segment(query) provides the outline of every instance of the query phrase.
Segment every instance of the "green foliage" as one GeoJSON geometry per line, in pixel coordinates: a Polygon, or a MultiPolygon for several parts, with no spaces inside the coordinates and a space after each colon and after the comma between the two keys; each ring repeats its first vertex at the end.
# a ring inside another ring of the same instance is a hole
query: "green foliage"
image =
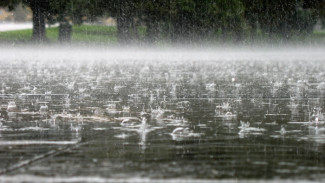
{"type": "Polygon", "coordinates": [[[316,9],[312,8],[318,0],[313,0],[309,1],[305,0],[263,0],[265,1],[257,0],[242,0],[246,8],[245,17],[247,22],[252,28],[252,33],[255,34],[258,27],[264,32],[264,34],[269,36],[269,38],[280,37],[284,39],[289,39],[296,35],[306,35],[311,33],[312,29],[315,24],[317,19],[316,14],[316,9]]]}
{"type": "Polygon", "coordinates": [[[0,7],[8,7],[9,10],[13,10],[20,2],[21,4],[21,0],[1,0],[0,3],[0,7]]]}
{"type": "Polygon", "coordinates": [[[176,9],[180,10],[178,11],[187,12],[194,12],[196,7],[196,3],[195,0],[178,0],[180,1],[176,1],[174,6],[176,6],[176,9]]]}
{"type": "Polygon", "coordinates": [[[95,20],[97,16],[98,16],[102,15],[105,7],[104,1],[98,0],[51,0],[49,1],[50,5],[48,21],[49,19],[51,23],[70,21],[75,24],[81,24],[84,20],[91,21],[95,20]]]}
{"type": "Polygon", "coordinates": [[[100,39],[102,35],[112,36],[107,40],[116,40],[116,36],[121,41],[127,42],[135,39],[150,42],[160,42],[164,39],[173,42],[183,41],[194,42],[203,40],[208,41],[242,41],[247,37],[253,40],[262,37],[270,39],[280,39],[285,40],[294,39],[299,36],[307,36],[312,33],[313,27],[318,19],[325,21],[325,0],[144,0],[46,0],[4,0],[0,2],[0,6],[6,6],[12,9],[19,3],[24,3],[29,6],[32,2],[49,2],[45,9],[48,13],[47,21],[50,23],[71,23],[80,25],[85,21],[94,21],[98,16],[106,15],[115,17],[117,21],[117,31],[107,30],[103,30],[99,27],[93,29],[88,27],[87,34],[82,34],[86,30],[80,27],[74,27],[73,39],[83,40],[80,36],[88,36],[86,40],[100,39]]]}

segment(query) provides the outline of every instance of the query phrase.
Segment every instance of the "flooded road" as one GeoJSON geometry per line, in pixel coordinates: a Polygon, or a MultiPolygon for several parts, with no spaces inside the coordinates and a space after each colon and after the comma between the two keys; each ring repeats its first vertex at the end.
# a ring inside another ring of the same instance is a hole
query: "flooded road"
{"type": "Polygon", "coordinates": [[[0,161],[0,181],[7,182],[177,182],[214,182],[249,181],[254,182],[303,181],[325,181],[325,121],[323,116],[325,89],[325,65],[318,59],[306,62],[303,58],[297,58],[274,60],[258,60],[254,59],[242,61],[198,60],[183,60],[162,62],[149,60],[117,60],[113,61],[97,60],[82,62],[60,60],[53,62],[47,62],[12,58],[12,63],[2,59],[0,82],[1,86],[0,161]]]}

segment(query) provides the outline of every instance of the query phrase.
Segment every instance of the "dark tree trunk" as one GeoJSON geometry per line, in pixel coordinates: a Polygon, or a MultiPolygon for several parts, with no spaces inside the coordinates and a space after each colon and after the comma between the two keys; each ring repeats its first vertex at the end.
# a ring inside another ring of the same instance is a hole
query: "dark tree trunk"
{"type": "Polygon", "coordinates": [[[31,9],[33,13],[33,25],[32,40],[40,42],[42,42],[46,40],[46,35],[45,22],[46,6],[44,3],[44,1],[31,1],[30,4],[31,9]]]}
{"type": "Polygon", "coordinates": [[[60,42],[64,42],[68,43],[71,42],[72,26],[68,23],[70,22],[61,22],[59,26],[59,32],[58,39],[60,42]]]}
{"type": "Polygon", "coordinates": [[[131,23],[131,19],[130,12],[127,10],[129,9],[127,1],[119,1],[118,11],[117,18],[117,31],[118,42],[122,44],[124,44],[131,40],[131,36],[130,29],[131,23]]]}

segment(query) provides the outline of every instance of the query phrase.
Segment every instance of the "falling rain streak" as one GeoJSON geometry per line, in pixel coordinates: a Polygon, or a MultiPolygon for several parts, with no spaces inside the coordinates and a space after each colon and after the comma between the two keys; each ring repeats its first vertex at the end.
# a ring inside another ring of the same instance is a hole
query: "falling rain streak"
{"type": "Polygon", "coordinates": [[[282,182],[290,183],[325,182],[325,46],[325,0],[77,0],[0,0],[0,182],[51,182],[160,183],[261,182],[265,183],[282,182]]]}

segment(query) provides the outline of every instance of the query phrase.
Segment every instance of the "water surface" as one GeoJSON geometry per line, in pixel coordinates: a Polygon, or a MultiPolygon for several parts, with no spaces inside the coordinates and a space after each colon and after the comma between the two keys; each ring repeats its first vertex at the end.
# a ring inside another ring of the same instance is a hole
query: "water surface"
{"type": "Polygon", "coordinates": [[[320,115],[324,107],[325,81],[324,66],[321,52],[305,52],[294,55],[295,51],[247,52],[240,57],[243,50],[227,57],[227,52],[215,51],[194,53],[184,52],[159,52],[147,54],[143,52],[116,53],[111,57],[106,53],[97,50],[98,55],[91,59],[90,52],[82,54],[88,55],[81,61],[76,60],[76,52],[72,52],[71,60],[62,56],[39,59],[44,53],[30,52],[24,58],[19,55],[9,55],[8,60],[1,58],[1,77],[2,89],[0,97],[2,108],[0,134],[0,167],[2,176],[0,180],[8,182],[26,181],[45,182],[174,182],[246,181],[319,181],[324,180],[325,166],[325,125],[320,116],[317,124],[314,117],[318,109],[320,115]],[[8,104],[11,100],[16,102],[16,109],[8,112],[8,104]],[[42,112],[41,107],[45,105],[49,108],[42,112]]]}

